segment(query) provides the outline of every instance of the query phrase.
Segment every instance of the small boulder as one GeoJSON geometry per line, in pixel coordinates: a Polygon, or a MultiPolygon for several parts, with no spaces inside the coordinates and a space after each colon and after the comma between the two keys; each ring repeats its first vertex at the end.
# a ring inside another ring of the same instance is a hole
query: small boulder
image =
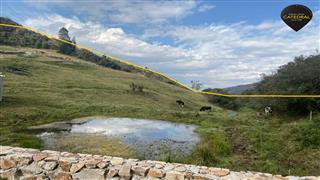
{"type": "Polygon", "coordinates": [[[51,171],[53,170],[57,167],[58,163],[54,161],[50,161],[52,162],[45,162],[43,166],[42,167],[44,170],[51,171]]]}
{"type": "Polygon", "coordinates": [[[83,170],[77,173],[72,175],[73,180],[74,179],[83,180],[105,180],[106,172],[106,170],[102,169],[83,169],[83,170]]]}
{"type": "Polygon", "coordinates": [[[189,169],[192,173],[196,174],[199,173],[199,169],[200,170],[198,166],[192,165],[190,165],[189,169]]]}
{"type": "Polygon", "coordinates": [[[33,160],[36,161],[40,161],[46,158],[47,156],[48,158],[48,154],[47,153],[39,152],[34,154],[33,155],[33,160]]]}
{"type": "Polygon", "coordinates": [[[166,173],[165,179],[168,180],[184,180],[184,174],[177,171],[170,171],[166,173]]]}
{"type": "Polygon", "coordinates": [[[134,174],[145,177],[148,172],[148,170],[151,168],[148,167],[138,166],[134,166],[131,168],[134,174]]]}
{"type": "Polygon", "coordinates": [[[35,162],[31,163],[31,164],[27,166],[23,166],[19,168],[23,175],[36,175],[42,173],[43,171],[40,167],[37,162],[35,162]]]}
{"type": "Polygon", "coordinates": [[[219,177],[217,176],[212,175],[208,174],[196,174],[192,177],[194,177],[194,180],[219,180],[219,177]]]}
{"type": "Polygon", "coordinates": [[[78,162],[80,163],[73,164],[71,165],[70,170],[71,173],[75,173],[81,170],[85,165],[85,163],[83,162],[78,162]]]}
{"type": "Polygon", "coordinates": [[[6,179],[10,180],[13,179],[11,180],[16,179],[18,179],[18,175],[19,175],[17,168],[12,168],[7,170],[1,169],[0,170],[0,179],[6,179]]]}
{"type": "Polygon", "coordinates": [[[22,153],[24,154],[14,154],[11,156],[10,156],[12,160],[14,160],[17,164],[22,165],[26,165],[30,164],[33,160],[33,158],[32,154],[22,153]]]}
{"type": "Polygon", "coordinates": [[[120,175],[118,176],[126,177],[130,177],[131,176],[130,171],[131,173],[131,165],[123,165],[120,169],[118,173],[120,175]]]}
{"type": "Polygon", "coordinates": [[[0,156],[3,156],[11,153],[13,148],[9,146],[0,146],[0,156]]]}
{"type": "Polygon", "coordinates": [[[219,168],[209,168],[210,174],[221,177],[228,175],[230,172],[230,170],[229,169],[219,168]]]}
{"type": "Polygon", "coordinates": [[[98,163],[102,162],[100,161],[102,160],[92,159],[90,160],[89,160],[85,162],[85,166],[88,168],[96,168],[98,163]]]}
{"type": "Polygon", "coordinates": [[[174,168],[175,171],[184,172],[186,171],[186,169],[185,165],[179,165],[174,168]]]}
{"type": "Polygon", "coordinates": [[[115,157],[114,156],[111,160],[111,164],[114,165],[122,165],[124,161],[123,158],[115,157]]]}
{"type": "Polygon", "coordinates": [[[16,165],[15,161],[14,161],[10,159],[0,159],[0,165],[1,169],[5,169],[4,170],[16,167],[16,165]]]}
{"type": "Polygon", "coordinates": [[[115,167],[111,167],[108,172],[107,176],[108,178],[112,178],[118,175],[118,174],[120,167],[119,168],[115,167]]]}
{"type": "Polygon", "coordinates": [[[59,160],[58,163],[61,169],[66,172],[69,172],[72,164],[68,161],[64,160],[59,160]]]}
{"type": "Polygon", "coordinates": [[[52,177],[51,179],[54,180],[72,180],[72,176],[68,173],[64,172],[57,172],[59,173],[55,173],[52,177]]]}
{"type": "Polygon", "coordinates": [[[103,160],[97,164],[97,167],[101,169],[106,168],[108,166],[108,162],[109,161],[103,160]]]}
{"type": "Polygon", "coordinates": [[[163,170],[155,168],[151,168],[148,173],[148,176],[158,178],[162,178],[164,175],[165,174],[163,170]]]}

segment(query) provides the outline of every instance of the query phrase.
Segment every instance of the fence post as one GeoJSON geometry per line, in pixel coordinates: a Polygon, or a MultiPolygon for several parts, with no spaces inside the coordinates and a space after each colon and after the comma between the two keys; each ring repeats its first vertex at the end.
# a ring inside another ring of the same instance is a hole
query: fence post
{"type": "Polygon", "coordinates": [[[4,78],[5,76],[0,73],[0,101],[2,101],[3,88],[3,84],[4,78]]]}

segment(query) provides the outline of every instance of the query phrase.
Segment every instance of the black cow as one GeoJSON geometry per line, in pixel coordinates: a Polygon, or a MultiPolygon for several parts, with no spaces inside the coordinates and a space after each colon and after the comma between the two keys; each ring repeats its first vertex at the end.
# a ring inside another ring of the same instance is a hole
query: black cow
{"type": "Polygon", "coordinates": [[[176,104],[180,107],[183,108],[185,104],[184,102],[180,100],[176,100],[176,104]]]}
{"type": "Polygon", "coordinates": [[[205,111],[209,112],[212,111],[212,107],[210,106],[204,106],[200,108],[200,111],[205,111]]]}

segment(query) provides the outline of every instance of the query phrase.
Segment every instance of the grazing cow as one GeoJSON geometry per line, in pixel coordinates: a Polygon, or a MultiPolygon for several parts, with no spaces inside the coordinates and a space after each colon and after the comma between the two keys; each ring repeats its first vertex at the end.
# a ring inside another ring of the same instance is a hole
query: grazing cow
{"type": "Polygon", "coordinates": [[[184,102],[180,100],[176,100],[176,104],[180,107],[183,108],[185,104],[184,102]]]}
{"type": "Polygon", "coordinates": [[[200,111],[205,111],[209,112],[213,109],[212,108],[211,106],[204,106],[200,108],[200,111]]]}
{"type": "Polygon", "coordinates": [[[272,111],[273,112],[270,106],[268,106],[264,108],[265,114],[265,115],[269,116],[272,115],[272,111]]]}

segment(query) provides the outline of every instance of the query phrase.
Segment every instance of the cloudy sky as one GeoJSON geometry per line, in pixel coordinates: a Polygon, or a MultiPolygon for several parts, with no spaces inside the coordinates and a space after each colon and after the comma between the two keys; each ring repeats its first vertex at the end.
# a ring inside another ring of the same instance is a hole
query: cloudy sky
{"type": "Polygon", "coordinates": [[[272,0],[254,1],[247,0],[231,1],[150,1],[114,0],[110,1],[94,0],[88,0],[78,1],[74,0],[30,1],[1,0],[1,16],[6,16],[24,25],[56,36],[59,29],[64,26],[69,29],[71,36],[76,36],[77,43],[96,49],[103,52],[167,74],[183,83],[190,85],[190,80],[200,80],[206,87],[219,88],[255,82],[259,80],[262,73],[269,74],[275,71],[280,66],[292,60],[294,56],[313,54],[320,48],[320,33],[319,22],[320,18],[319,1],[276,1],[272,0]],[[314,17],[302,30],[295,32],[282,22],[280,15],[282,9],[291,4],[302,4],[307,6],[313,11],[314,17]]]}

